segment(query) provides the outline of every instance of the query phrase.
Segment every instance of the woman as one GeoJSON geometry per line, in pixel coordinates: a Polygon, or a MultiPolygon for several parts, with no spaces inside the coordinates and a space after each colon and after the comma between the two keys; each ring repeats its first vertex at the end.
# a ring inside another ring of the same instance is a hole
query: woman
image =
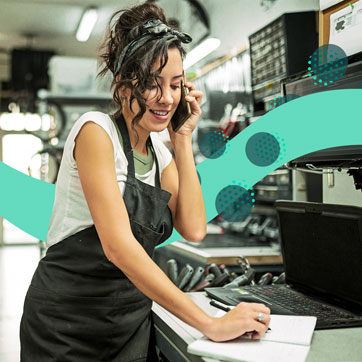
{"type": "Polygon", "coordinates": [[[170,121],[180,101],[180,88],[183,75],[182,58],[184,51],[180,43],[190,41],[190,37],[169,28],[162,10],[153,4],[148,3],[114,14],[117,19],[106,43],[104,74],[109,69],[114,75],[114,97],[118,110],[112,120],[108,115],[98,112],[87,112],[75,123],[66,142],[56,190],[56,196],[47,240],[49,248],[45,257],[40,261],[26,296],[20,332],[22,361],[108,361],[138,361],[155,360],[150,337],[150,309],[153,300],[216,342],[231,339],[250,331],[254,331],[254,338],[261,338],[269,324],[269,309],[260,304],[241,304],[221,318],[212,318],[206,314],[172,283],[151,258],[155,246],[169,238],[173,225],[184,238],[197,242],[205,236],[206,222],[202,193],[193,160],[191,135],[201,114],[200,105],[202,94],[190,83],[185,83],[190,91],[186,101],[190,103],[192,114],[176,134],[170,127],[170,121]],[[149,134],[164,130],[168,126],[175,155],[175,161],[162,143],[149,134]]]}

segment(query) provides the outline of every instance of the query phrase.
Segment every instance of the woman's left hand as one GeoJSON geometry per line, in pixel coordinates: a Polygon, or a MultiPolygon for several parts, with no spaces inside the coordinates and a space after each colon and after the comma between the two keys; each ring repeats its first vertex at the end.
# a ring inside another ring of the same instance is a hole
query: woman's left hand
{"type": "Polygon", "coordinates": [[[195,86],[190,82],[185,82],[185,86],[189,89],[189,92],[185,99],[189,102],[191,110],[191,114],[190,116],[177,132],[173,131],[171,122],[169,123],[168,128],[170,135],[171,139],[176,136],[190,136],[195,128],[200,117],[202,112],[200,106],[203,94],[201,91],[195,89],[195,86]]]}

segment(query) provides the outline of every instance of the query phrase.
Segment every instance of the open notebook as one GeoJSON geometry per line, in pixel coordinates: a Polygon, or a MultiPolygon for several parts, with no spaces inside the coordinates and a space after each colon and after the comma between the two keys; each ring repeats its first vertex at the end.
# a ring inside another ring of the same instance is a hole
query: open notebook
{"type": "MultiPolygon", "coordinates": [[[[247,336],[240,337],[231,341],[219,343],[208,340],[205,336],[188,345],[187,351],[193,354],[228,361],[263,362],[303,362],[306,360],[316,322],[316,317],[300,316],[271,315],[270,330],[261,340],[252,340],[247,336]]],[[[219,316],[226,312],[220,311],[219,316]]]]}

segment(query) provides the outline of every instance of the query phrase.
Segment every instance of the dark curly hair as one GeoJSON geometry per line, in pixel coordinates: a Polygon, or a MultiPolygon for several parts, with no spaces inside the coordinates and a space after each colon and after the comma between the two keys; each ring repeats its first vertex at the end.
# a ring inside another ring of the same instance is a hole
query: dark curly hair
{"type": "Polygon", "coordinates": [[[97,76],[103,76],[110,70],[113,75],[113,80],[111,86],[113,90],[113,99],[117,109],[114,115],[117,119],[122,113],[122,98],[120,94],[121,88],[128,88],[132,91],[129,103],[131,111],[133,100],[137,100],[140,110],[135,116],[132,121],[132,129],[135,133],[137,141],[138,137],[135,127],[146,111],[146,101],[143,95],[146,90],[151,88],[152,84],[157,84],[159,91],[159,97],[162,98],[162,90],[157,78],[168,61],[168,49],[173,48],[179,49],[181,56],[185,57],[185,51],[179,39],[168,39],[164,37],[152,39],[126,59],[123,64],[118,75],[114,76],[118,58],[124,48],[141,34],[143,24],[152,19],[159,20],[168,25],[164,12],[159,6],[151,3],[146,3],[129,9],[120,10],[113,14],[109,22],[105,39],[100,48],[100,56],[103,61],[103,66],[97,76]],[[159,58],[160,60],[160,66],[156,71],[152,72],[152,67],[159,58]]]}

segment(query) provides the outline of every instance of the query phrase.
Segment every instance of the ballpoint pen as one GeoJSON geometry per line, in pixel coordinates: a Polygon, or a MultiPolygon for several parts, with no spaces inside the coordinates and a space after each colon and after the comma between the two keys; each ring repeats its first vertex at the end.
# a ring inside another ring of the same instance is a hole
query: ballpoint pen
{"type": "Polygon", "coordinates": [[[225,305],[221,304],[218,302],[214,300],[211,300],[210,302],[210,306],[211,305],[217,308],[226,312],[230,311],[231,309],[225,305]]]}
{"type": "MultiPolygon", "coordinates": [[[[211,300],[210,302],[210,306],[211,305],[217,308],[226,312],[230,311],[232,309],[230,308],[229,307],[214,300],[211,300]]],[[[270,327],[269,329],[268,327],[267,331],[271,331],[270,327]]]]}

